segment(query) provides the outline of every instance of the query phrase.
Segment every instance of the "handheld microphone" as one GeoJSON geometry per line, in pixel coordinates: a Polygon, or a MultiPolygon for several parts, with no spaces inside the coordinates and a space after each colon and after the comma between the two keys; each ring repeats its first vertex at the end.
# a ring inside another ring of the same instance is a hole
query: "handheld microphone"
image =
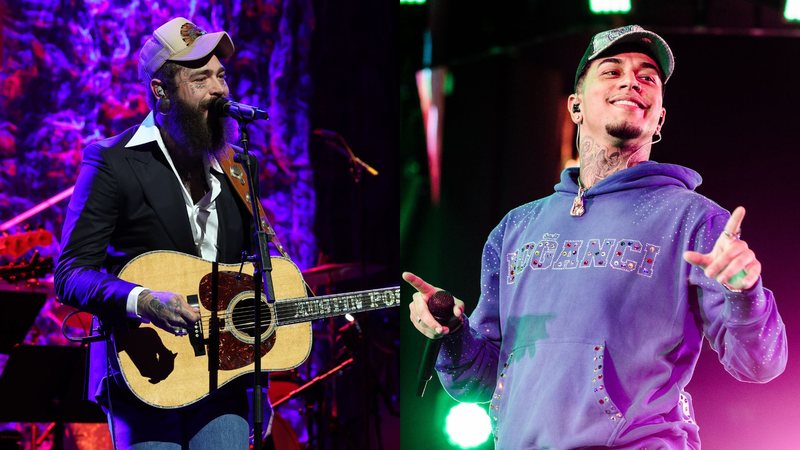
{"type": "MultiPolygon", "coordinates": [[[[451,333],[459,328],[461,321],[454,316],[453,309],[455,304],[453,295],[446,291],[437,291],[428,299],[428,306],[429,310],[437,322],[448,327],[451,333]]],[[[428,381],[432,378],[433,369],[442,343],[442,339],[429,339],[425,345],[418,372],[418,382],[417,395],[423,397],[428,381]]]]}
{"type": "Polygon", "coordinates": [[[267,112],[257,107],[236,102],[224,97],[219,97],[213,103],[212,108],[216,114],[225,117],[231,117],[238,121],[268,120],[269,117],[267,112]]]}

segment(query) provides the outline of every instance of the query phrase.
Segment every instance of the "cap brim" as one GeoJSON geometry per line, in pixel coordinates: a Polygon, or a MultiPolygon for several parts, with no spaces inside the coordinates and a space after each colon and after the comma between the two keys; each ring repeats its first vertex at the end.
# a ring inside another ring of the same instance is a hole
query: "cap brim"
{"type": "MultiPolygon", "coordinates": [[[[615,48],[625,44],[633,45],[642,49],[654,59],[661,72],[663,85],[667,83],[674,69],[674,57],[668,44],[660,36],[655,33],[637,26],[638,30],[625,32],[613,39],[606,42],[600,48],[594,49],[595,41],[600,34],[593,37],[578,65],[573,85],[577,89],[579,79],[583,76],[590,62],[603,55],[613,54],[615,48]]],[[[623,30],[621,28],[602,33],[602,34],[623,30]]]]}
{"type": "Polygon", "coordinates": [[[654,33],[646,30],[629,32],[613,40],[604,48],[588,56],[587,63],[593,60],[602,54],[607,53],[617,46],[628,43],[637,45],[651,50],[652,54],[663,74],[664,78],[663,83],[666,83],[673,71],[674,67],[674,58],[671,50],[667,44],[661,37],[654,33]],[[651,43],[643,42],[643,39],[649,39],[651,43]]]}
{"type": "Polygon", "coordinates": [[[199,60],[204,58],[210,54],[214,53],[223,58],[227,58],[233,55],[234,51],[234,46],[228,32],[221,32],[207,33],[199,37],[187,48],[167,59],[170,61],[179,61],[183,62],[199,60]]]}

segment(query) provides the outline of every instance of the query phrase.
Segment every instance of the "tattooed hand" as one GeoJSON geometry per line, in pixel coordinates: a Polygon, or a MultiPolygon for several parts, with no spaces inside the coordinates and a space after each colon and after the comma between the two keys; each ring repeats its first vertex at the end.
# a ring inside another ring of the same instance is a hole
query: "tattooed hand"
{"type": "Polygon", "coordinates": [[[138,312],[142,319],[151,322],[156,326],[177,335],[186,334],[188,328],[200,319],[199,313],[188,304],[184,296],[170,292],[145,290],[139,295],[137,306],[138,312]]]}

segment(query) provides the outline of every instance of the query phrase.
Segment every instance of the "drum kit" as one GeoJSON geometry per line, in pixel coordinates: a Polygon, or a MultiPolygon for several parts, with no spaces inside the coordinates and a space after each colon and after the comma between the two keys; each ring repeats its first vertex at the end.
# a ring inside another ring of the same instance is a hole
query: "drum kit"
{"type": "MultiPolygon", "coordinates": [[[[295,450],[318,447],[328,425],[318,423],[323,416],[327,420],[336,415],[336,395],[332,393],[334,376],[353,362],[353,357],[336,358],[335,348],[344,327],[338,329],[332,318],[313,324],[314,344],[311,355],[304,364],[294,370],[270,373],[270,382],[267,394],[274,409],[268,433],[264,432],[266,441],[271,440],[276,450],[295,450]]],[[[90,331],[90,316],[86,313],[74,313],[74,308],[58,303],[53,292],[52,277],[45,277],[52,269],[52,260],[40,258],[36,253],[30,262],[9,264],[0,267],[0,291],[34,293],[47,296],[44,305],[20,342],[33,345],[68,346],[72,344],[62,335],[62,327],[74,335],[87,335],[90,331]]],[[[365,266],[357,263],[317,265],[301,273],[312,291],[331,293],[337,285],[379,272],[382,268],[374,265],[365,266]]],[[[72,448],[110,448],[110,437],[104,424],[67,423],[63,438],[72,448]]],[[[17,427],[23,441],[28,442],[31,449],[48,447],[47,441],[53,439],[55,423],[17,427]]],[[[10,241],[6,239],[4,248],[17,254],[22,251],[18,240],[10,241]]],[[[37,234],[28,236],[31,248],[52,236],[37,234]]],[[[6,359],[0,359],[0,378],[3,372],[6,359]]]]}

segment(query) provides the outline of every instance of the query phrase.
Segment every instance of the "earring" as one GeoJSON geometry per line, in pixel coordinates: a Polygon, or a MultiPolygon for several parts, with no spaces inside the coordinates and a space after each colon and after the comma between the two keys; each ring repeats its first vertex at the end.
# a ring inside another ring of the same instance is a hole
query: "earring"
{"type": "Polygon", "coordinates": [[[655,144],[661,141],[662,140],[662,136],[659,129],[653,136],[654,139],[651,139],[651,145],[655,144]]]}

